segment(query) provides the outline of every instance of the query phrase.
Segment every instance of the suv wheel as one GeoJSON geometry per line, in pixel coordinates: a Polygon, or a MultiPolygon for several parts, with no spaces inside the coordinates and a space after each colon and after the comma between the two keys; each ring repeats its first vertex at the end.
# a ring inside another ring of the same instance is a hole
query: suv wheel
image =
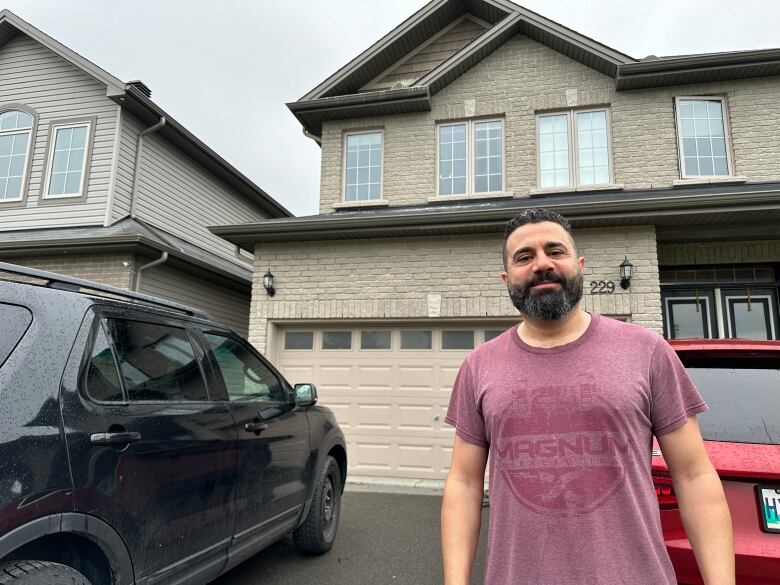
{"type": "Polygon", "coordinates": [[[44,561],[26,561],[22,560],[5,563],[0,565],[0,585],[91,585],[90,581],[75,569],[61,564],[44,561]]]}
{"type": "Polygon", "coordinates": [[[333,457],[328,456],[315,484],[311,506],[305,520],[293,533],[295,544],[300,551],[306,554],[321,554],[330,550],[335,539],[340,515],[341,495],[341,477],[338,464],[333,457]]]}

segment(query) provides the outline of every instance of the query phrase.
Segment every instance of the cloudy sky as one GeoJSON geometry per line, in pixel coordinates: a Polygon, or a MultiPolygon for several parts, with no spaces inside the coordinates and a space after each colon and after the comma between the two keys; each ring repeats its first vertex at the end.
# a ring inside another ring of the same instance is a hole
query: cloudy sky
{"type": "MultiPolygon", "coordinates": [[[[173,0],[6,0],[4,6],[124,81],[141,79],[152,89],[155,102],[296,215],[317,213],[320,154],[319,146],[303,136],[300,126],[284,104],[294,101],[427,3],[423,0],[173,0]]],[[[525,0],[521,5],[634,57],[780,47],[780,3],[775,0],[635,0],[596,0],[586,5],[580,0],[525,0]]]]}

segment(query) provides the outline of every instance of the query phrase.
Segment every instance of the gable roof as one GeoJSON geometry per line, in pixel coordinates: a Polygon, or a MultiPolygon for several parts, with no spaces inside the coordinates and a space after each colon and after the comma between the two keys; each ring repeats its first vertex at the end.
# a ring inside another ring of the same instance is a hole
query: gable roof
{"type": "Polygon", "coordinates": [[[164,116],[167,122],[158,133],[230,186],[272,218],[293,216],[288,210],[194,135],[158,106],[133,83],[125,83],[90,61],[38,29],[7,9],[2,9],[0,13],[0,49],[19,33],[28,36],[87,74],[106,87],[106,96],[147,124],[154,124],[164,116]]]}
{"type": "Polygon", "coordinates": [[[321,136],[322,121],[343,118],[382,115],[431,109],[431,97],[494,51],[516,34],[521,34],[616,80],[616,90],[622,90],[780,74],[780,50],[744,51],[637,60],[612,48],[507,0],[433,0],[428,4],[298,100],[287,105],[309,134],[321,136]],[[398,62],[447,25],[468,12],[491,25],[485,32],[410,85],[409,89],[427,90],[427,102],[398,104],[399,90],[360,92],[361,88],[398,62]],[[352,99],[347,110],[339,110],[348,96],[361,96],[362,100],[352,99]],[[383,102],[394,103],[393,109],[382,110],[383,102]]]}

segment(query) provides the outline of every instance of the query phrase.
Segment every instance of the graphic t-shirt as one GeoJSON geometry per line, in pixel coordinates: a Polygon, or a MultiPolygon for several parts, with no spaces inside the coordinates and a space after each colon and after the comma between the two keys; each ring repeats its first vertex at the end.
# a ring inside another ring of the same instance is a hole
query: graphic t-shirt
{"type": "Polygon", "coordinates": [[[549,349],[530,347],[519,338],[515,327],[473,351],[464,361],[455,382],[446,419],[461,439],[489,449],[490,511],[485,585],[676,585],[676,578],[664,545],[656,496],[651,477],[652,438],[682,427],[688,416],[705,411],[707,407],[673,350],[660,335],[639,326],[595,315],[585,333],[572,343],[549,349]]]}

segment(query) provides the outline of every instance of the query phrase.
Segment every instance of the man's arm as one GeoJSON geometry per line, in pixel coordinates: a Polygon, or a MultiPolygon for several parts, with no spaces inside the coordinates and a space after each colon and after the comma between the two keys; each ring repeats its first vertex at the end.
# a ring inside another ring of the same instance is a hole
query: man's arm
{"type": "Polygon", "coordinates": [[[451,467],[445,485],[441,517],[441,534],[445,585],[468,585],[476,552],[480,532],[484,483],[484,476],[488,453],[488,449],[468,442],[456,436],[454,446],[451,467]]]}
{"type": "Polygon", "coordinates": [[[683,524],[695,555],[700,572],[706,585],[735,585],[735,573],[732,522],[720,480],[706,452],[696,417],[692,415],[682,427],[657,438],[671,474],[683,524]]]}

